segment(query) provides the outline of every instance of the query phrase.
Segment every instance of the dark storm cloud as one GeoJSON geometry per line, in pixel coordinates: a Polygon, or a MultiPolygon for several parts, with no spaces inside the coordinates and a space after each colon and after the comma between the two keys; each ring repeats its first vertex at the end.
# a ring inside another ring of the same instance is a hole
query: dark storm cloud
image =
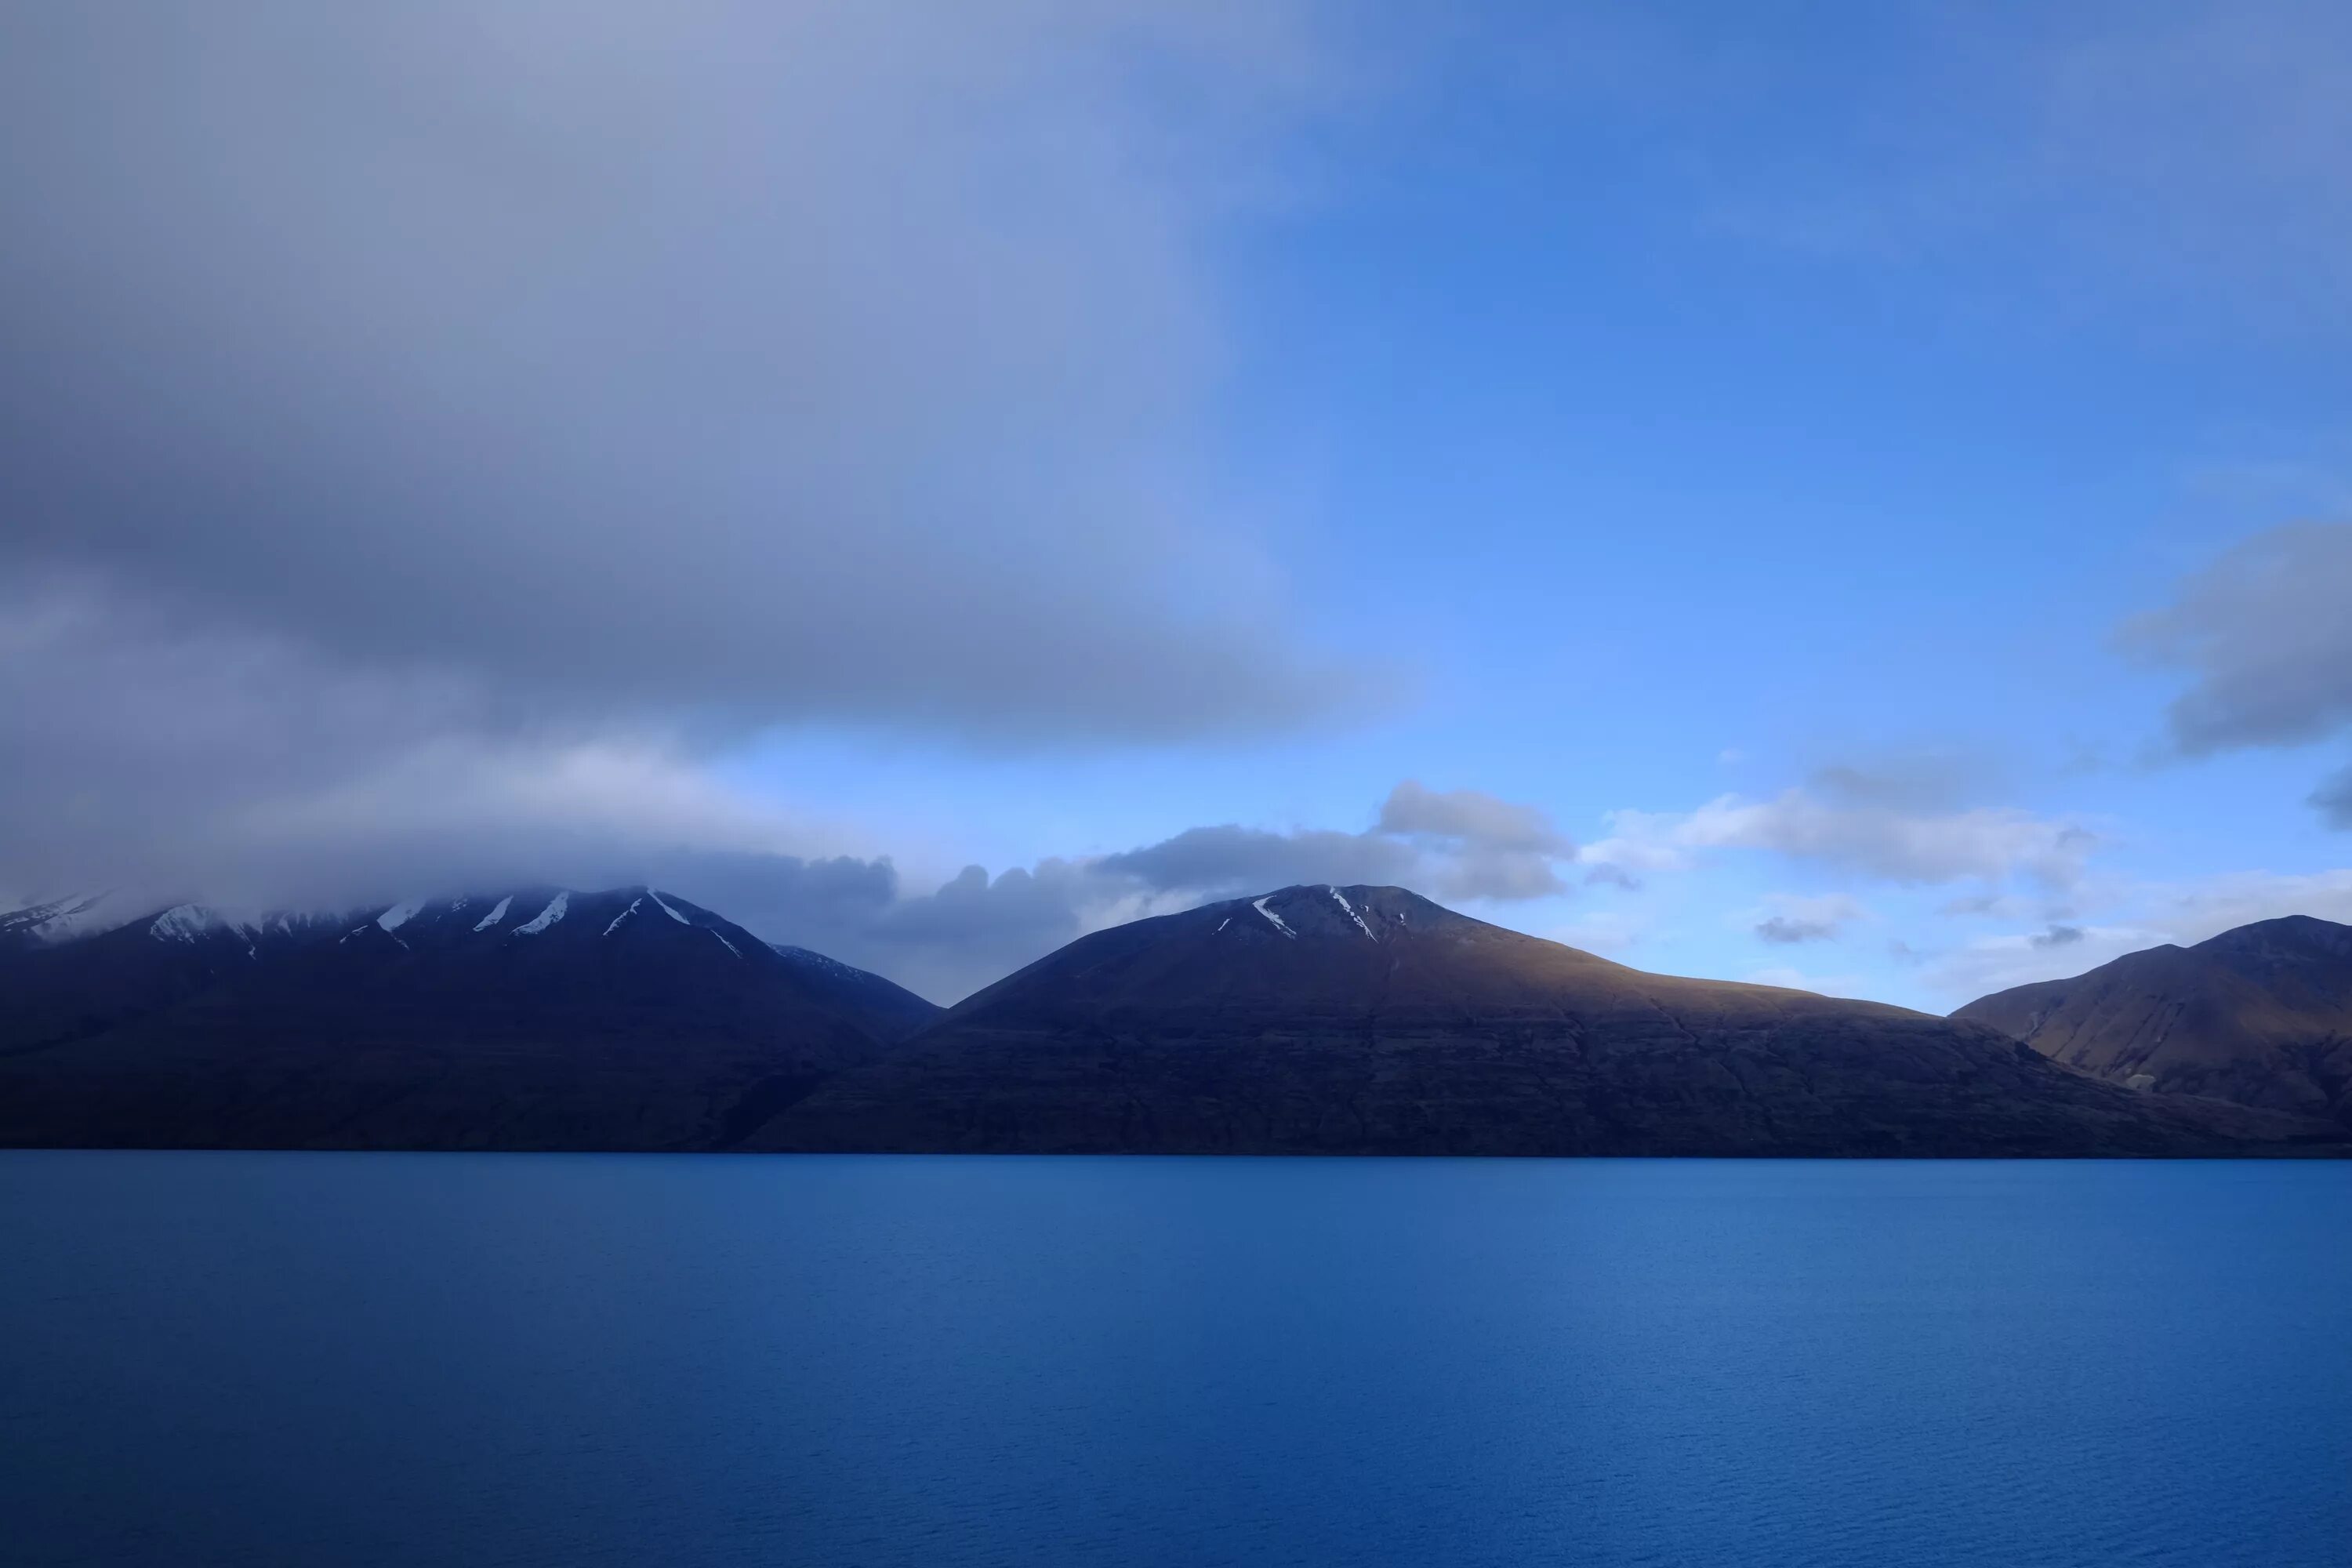
{"type": "Polygon", "coordinates": [[[2170,605],[2128,622],[2118,636],[2126,649],[2188,672],[2192,682],[2169,709],[2170,737],[2179,752],[2196,756],[2243,747],[2293,745],[2320,740],[2352,724],[2352,523],[2305,524],[2278,528],[2247,540],[2180,584],[2170,605]]]}
{"type": "MultiPolygon", "coordinates": [[[[1146,740],[1294,727],[1380,697],[1381,679],[1343,675],[1288,635],[1269,565],[1248,539],[1202,523],[1230,512],[1188,431],[1218,346],[1198,248],[1231,189],[1213,170],[1264,154],[1266,132],[1317,99],[1311,60],[1280,10],[1127,5],[541,6],[507,0],[374,11],[259,1],[226,8],[167,3],[139,6],[14,6],[0,26],[0,468],[8,477],[0,572],[73,571],[111,613],[169,616],[198,634],[271,638],[332,707],[351,672],[465,683],[500,711],[568,724],[649,713],[708,727],[811,719],[944,733],[988,744],[1146,740]],[[1189,93],[1187,164],[1127,84],[1135,48],[1189,93]]],[[[126,697],[64,666],[45,673],[99,708],[126,697]]]]}

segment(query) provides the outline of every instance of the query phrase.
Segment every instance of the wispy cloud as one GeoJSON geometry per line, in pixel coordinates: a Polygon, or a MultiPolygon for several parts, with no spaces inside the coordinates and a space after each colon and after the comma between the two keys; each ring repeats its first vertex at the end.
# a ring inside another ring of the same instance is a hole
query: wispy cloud
{"type": "Polygon", "coordinates": [[[1765,942],[1780,946],[1835,940],[1848,924],[1869,918],[1870,911],[1854,898],[1842,894],[1816,895],[1768,894],[1763,911],[1751,911],[1753,934],[1765,942]]]}
{"type": "Polygon", "coordinates": [[[1750,850],[1847,869],[1902,885],[1936,884],[1975,879],[1996,882],[2021,876],[2046,887],[2062,888],[2079,879],[2096,837],[2080,822],[2042,817],[2021,810],[1989,807],[1925,812],[1865,799],[1832,799],[1816,789],[1793,788],[1766,801],[1725,795],[1685,813],[1619,810],[1609,815],[1609,835],[1583,848],[1585,860],[1633,871],[1682,869],[1713,851],[1750,850]]]}

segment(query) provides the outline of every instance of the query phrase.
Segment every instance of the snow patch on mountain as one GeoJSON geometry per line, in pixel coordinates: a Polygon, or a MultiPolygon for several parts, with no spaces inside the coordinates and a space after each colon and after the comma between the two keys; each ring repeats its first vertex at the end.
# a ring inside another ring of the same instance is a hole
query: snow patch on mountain
{"type": "Polygon", "coordinates": [[[533,920],[520,927],[512,933],[518,935],[537,934],[545,931],[562,919],[568,910],[569,891],[560,891],[533,920]]]}
{"type": "Polygon", "coordinates": [[[375,922],[382,930],[391,933],[416,916],[425,908],[425,900],[413,900],[394,905],[380,915],[375,922]]]}
{"type": "Polygon", "coordinates": [[[224,928],[226,923],[214,911],[198,904],[185,903],[165,910],[149,925],[149,934],[157,940],[193,943],[204,935],[224,928]]]}
{"type": "Polygon", "coordinates": [[[155,908],[152,904],[141,905],[136,900],[114,891],[88,895],[78,894],[26,905],[0,914],[0,938],[51,945],[105,933],[129,925],[155,908]]]}
{"type": "Polygon", "coordinates": [[[494,908],[480,921],[472,928],[478,932],[497,925],[504,920],[512,901],[511,895],[501,898],[494,908]]]}
{"type": "Polygon", "coordinates": [[[779,956],[795,964],[847,977],[855,977],[862,973],[849,965],[813,950],[786,943],[768,943],[769,947],[779,956]]]}
{"type": "Polygon", "coordinates": [[[662,911],[679,923],[691,926],[693,922],[664,900],[658,892],[649,887],[646,890],[646,896],[651,897],[662,911]]]}
{"type": "Polygon", "coordinates": [[[603,934],[609,937],[622,924],[637,910],[643,900],[642,897],[633,901],[617,916],[610,922],[603,934]]]}
{"type": "Polygon", "coordinates": [[[1267,920],[1285,936],[1296,940],[1297,932],[1277,915],[1266,907],[1272,894],[1252,900],[1252,907],[1267,920]]]}
{"type": "Polygon", "coordinates": [[[1339,905],[1369,938],[1377,942],[1377,936],[1343,894],[1334,886],[1327,886],[1327,890],[1339,905]]]}

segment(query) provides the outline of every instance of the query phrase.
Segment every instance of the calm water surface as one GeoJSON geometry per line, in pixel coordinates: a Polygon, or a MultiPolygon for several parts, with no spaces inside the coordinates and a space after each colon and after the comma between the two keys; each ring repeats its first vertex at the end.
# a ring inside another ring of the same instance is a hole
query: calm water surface
{"type": "Polygon", "coordinates": [[[0,1560],[11,1564],[2105,1564],[2340,1568],[2352,1559],[2352,1165],[2306,1163],[1823,1163],[0,1153],[0,1560]]]}

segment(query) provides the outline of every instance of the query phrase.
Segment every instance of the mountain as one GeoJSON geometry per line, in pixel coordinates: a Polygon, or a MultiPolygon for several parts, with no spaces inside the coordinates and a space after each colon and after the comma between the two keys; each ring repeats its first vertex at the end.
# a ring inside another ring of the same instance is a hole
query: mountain
{"type": "Polygon", "coordinates": [[[938,1010],[882,980],[813,954],[782,955],[736,924],[676,896],[641,887],[589,893],[548,888],[405,903],[351,917],[279,915],[244,921],[187,904],[62,942],[17,943],[0,956],[0,1143],[428,1148],[725,1148],[831,1074],[870,1058],[938,1010]]]}
{"type": "Polygon", "coordinates": [[[0,913],[0,954],[26,951],[125,924],[141,912],[137,908],[125,908],[122,895],[109,893],[76,895],[29,905],[0,913]]]}
{"type": "Polygon", "coordinates": [[[2326,1118],[2352,1128],[2352,927],[2299,915],[2246,925],[2188,948],[2168,944],[2126,955],[2076,977],[2017,987],[1971,1002],[1952,1016],[2000,1029],[2057,1061],[2112,1081],[2168,1094],[2202,1095],[2269,1109],[2326,1118]]]}
{"type": "Polygon", "coordinates": [[[744,1147],[812,1150],[1499,1154],[2178,1154],[2297,1147],[2331,1135],[2318,1124],[2210,1101],[2145,1097],[2057,1066],[1988,1026],[1783,989],[1656,976],[1467,918],[1399,888],[1299,886],[1087,935],[964,1002],[894,1049],[842,1073],[745,1139],[744,1147]]]}
{"type": "Polygon", "coordinates": [[[845,1004],[861,1007],[877,1031],[894,1040],[911,1034],[941,1015],[940,1006],[877,974],[864,971],[803,947],[780,943],[769,943],[772,952],[813,978],[814,983],[828,988],[845,1004]]]}

